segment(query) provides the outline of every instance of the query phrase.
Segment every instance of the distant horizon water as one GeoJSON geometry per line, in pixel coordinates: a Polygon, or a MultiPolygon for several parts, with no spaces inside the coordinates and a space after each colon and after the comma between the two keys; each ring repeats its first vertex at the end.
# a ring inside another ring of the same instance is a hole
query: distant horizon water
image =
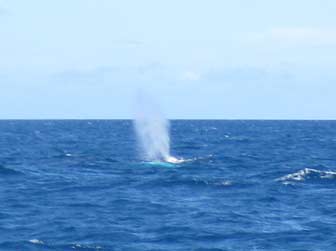
{"type": "MultiPolygon", "coordinates": [[[[303,119],[281,118],[247,118],[249,119],[243,118],[167,118],[168,121],[180,121],[178,120],[185,121],[335,121],[336,119],[336,118],[323,118],[319,119],[311,118],[303,119]]],[[[34,120],[40,121],[41,120],[56,120],[54,121],[61,120],[70,120],[68,121],[75,120],[81,121],[90,120],[109,120],[113,121],[113,120],[117,121],[120,120],[133,121],[135,117],[119,118],[77,118],[73,117],[75,118],[0,118],[0,120],[4,121],[17,120],[17,121],[34,120]]]]}

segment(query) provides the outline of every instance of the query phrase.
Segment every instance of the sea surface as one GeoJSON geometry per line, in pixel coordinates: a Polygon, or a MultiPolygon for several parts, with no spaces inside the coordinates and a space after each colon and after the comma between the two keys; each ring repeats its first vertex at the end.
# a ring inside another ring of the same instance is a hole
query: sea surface
{"type": "Polygon", "coordinates": [[[336,121],[179,121],[171,121],[171,153],[188,161],[175,165],[163,165],[144,162],[138,151],[132,121],[122,120],[15,121],[0,121],[0,250],[14,251],[121,250],[139,251],[146,250],[172,250],[283,251],[336,251],[336,121]]]}

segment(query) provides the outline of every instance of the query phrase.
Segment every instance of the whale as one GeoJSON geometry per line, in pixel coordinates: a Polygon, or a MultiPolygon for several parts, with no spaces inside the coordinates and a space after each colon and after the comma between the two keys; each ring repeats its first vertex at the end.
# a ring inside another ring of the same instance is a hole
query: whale
{"type": "Polygon", "coordinates": [[[170,167],[174,167],[178,166],[178,164],[182,163],[186,160],[180,159],[172,156],[168,156],[160,160],[155,160],[144,162],[144,164],[152,166],[170,167]]]}
{"type": "Polygon", "coordinates": [[[169,157],[165,157],[164,160],[165,162],[173,164],[178,164],[184,162],[184,161],[183,159],[179,159],[175,157],[171,156],[167,156],[169,157]]]}

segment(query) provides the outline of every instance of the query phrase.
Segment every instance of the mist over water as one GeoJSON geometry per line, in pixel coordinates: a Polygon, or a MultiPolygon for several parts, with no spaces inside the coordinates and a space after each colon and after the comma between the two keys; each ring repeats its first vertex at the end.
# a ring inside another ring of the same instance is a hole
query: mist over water
{"type": "Polygon", "coordinates": [[[151,96],[140,91],[137,95],[135,104],[134,125],[135,130],[140,150],[141,156],[144,160],[149,161],[165,161],[170,159],[170,147],[169,126],[169,122],[163,115],[161,111],[159,106],[151,96]]]}

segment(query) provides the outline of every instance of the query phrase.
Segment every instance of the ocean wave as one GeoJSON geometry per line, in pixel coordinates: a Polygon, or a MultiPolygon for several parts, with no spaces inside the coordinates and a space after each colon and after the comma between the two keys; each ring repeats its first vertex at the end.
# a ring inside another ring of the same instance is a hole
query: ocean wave
{"type": "Polygon", "coordinates": [[[198,178],[194,178],[190,180],[184,180],[183,182],[190,185],[197,185],[197,186],[201,185],[217,187],[221,186],[225,187],[228,186],[232,186],[233,184],[233,182],[229,180],[225,180],[217,179],[213,180],[198,178]]]}
{"type": "Polygon", "coordinates": [[[22,172],[9,168],[8,168],[4,166],[0,165],[0,176],[3,175],[18,175],[22,174],[22,172]]]}
{"type": "Polygon", "coordinates": [[[175,175],[171,175],[171,176],[166,177],[163,179],[151,179],[144,181],[143,181],[137,186],[144,187],[158,187],[167,186],[165,187],[181,186],[197,188],[206,188],[204,187],[213,188],[218,188],[231,187],[236,184],[231,180],[219,178],[213,178],[193,177],[179,176],[175,175]]]}
{"type": "Polygon", "coordinates": [[[201,145],[203,144],[198,144],[192,143],[194,144],[188,143],[190,144],[184,144],[174,147],[178,150],[197,150],[201,149],[206,146],[205,144],[201,145]]]}
{"type": "Polygon", "coordinates": [[[336,177],[336,172],[334,171],[325,171],[309,168],[305,168],[297,172],[283,176],[275,180],[285,183],[296,182],[301,182],[307,180],[326,179],[335,179],[336,177]]]}
{"type": "Polygon", "coordinates": [[[172,156],[176,161],[176,163],[175,163],[171,161],[143,161],[140,163],[146,166],[166,167],[179,167],[185,164],[191,163],[189,164],[200,162],[204,162],[204,161],[208,163],[212,162],[213,156],[212,154],[202,157],[185,158],[179,157],[176,158],[172,156]]]}
{"type": "Polygon", "coordinates": [[[44,244],[44,242],[40,240],[36,239],[32,239],[28,241],[31,243],[36,244],[44,244]]]}
{"type": "Polygon", "coordinates": [[[55,248],[60,248],[68,250],[69,248],[77,250],[102,250],[103,248],[103,247],[98,245],[94,245],[78,243],[69,244],[61,245],[46,244],[44,241],[37,239],[32,239],[28,241],[28,242],[32,244],[37,245],[43,246],[54,249],[55,248]]]}
{"type": "Polygon", "coordinates": [[[72,249],[83,250],[101,250],[104,248],[98,245],[94,245],[82,244],[76,243],[72,245],[71,246],[72,249]]]}

